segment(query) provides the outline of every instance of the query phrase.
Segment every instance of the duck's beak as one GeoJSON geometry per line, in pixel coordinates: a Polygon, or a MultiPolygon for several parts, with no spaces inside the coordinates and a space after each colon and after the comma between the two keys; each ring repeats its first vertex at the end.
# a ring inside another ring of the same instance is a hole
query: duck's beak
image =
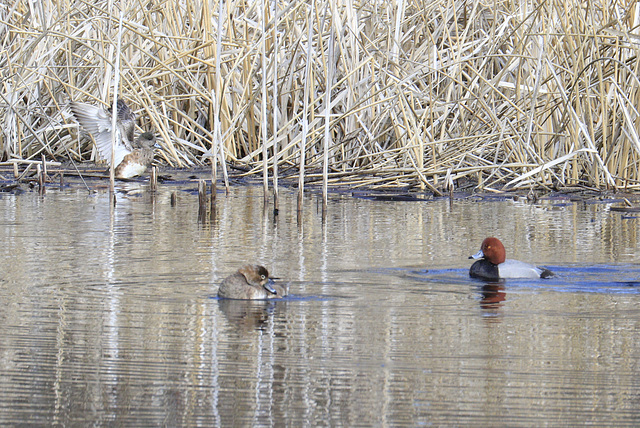
{"type": "Polygon", "coordinates": [[[482,250],[480,250],[480,251],[473,255],[469,256],[469,259],[479,259],[484,258],[484,255],[482,250]]]}
{"type": "Polygon", "coordinates": [[[276,283],[272,280],[274,279],[269,278],[267,282],[263,287],[269,292],[273,294],[277,294],[277,292],[273,286],[276,283]]]}

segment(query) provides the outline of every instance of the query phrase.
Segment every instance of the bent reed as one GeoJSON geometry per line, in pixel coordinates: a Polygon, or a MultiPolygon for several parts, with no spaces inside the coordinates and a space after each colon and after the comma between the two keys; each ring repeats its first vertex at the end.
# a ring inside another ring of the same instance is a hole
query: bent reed
{"type": "Polygon", "coordinates": [[[440,0],[429,2],[410,0],[352,1],[202,1],[190,0],[98,2],[44,0],[37,2],[20,1],[0,7],[0,61],[2,69],[0,160],[39,159],[84,161],[97,159],[93,146],[71,118],[68,102],[110,103],[114,72],[119,73],[121,97],[136,111],[140,130],[155,132],[161,144],[160,161],[175,168],[205,165],[215,158],[246,169],[246,174],[277,173],[280,178],[297,180],[303,172],[305,182],[322,181],[324,161],[328,185],[414,188],[437,192],[450,186],[467,186],[492,190],[576,185],[600,189],[639,189],[640,160],[638,55],[640,35],[635,3],[595,1],[569,2],[554,0],[545,2],[440,0]],[[124,26],[121,52],[116,52],[120,15],[124,26]],[[121,70],[113,70],[116,55],[120,55],[121,70]]]}

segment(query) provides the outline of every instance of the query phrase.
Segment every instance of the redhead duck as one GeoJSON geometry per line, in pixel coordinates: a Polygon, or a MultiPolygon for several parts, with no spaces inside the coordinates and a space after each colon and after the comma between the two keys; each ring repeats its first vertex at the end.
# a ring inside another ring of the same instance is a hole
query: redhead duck
{"type": "Polygon", "coordinates": [[[233,299],[261,299],[280,298],[286,296],[286,290],[281,286],[274,283],[273,279],[269,278],[269,272],[265,267],[257,265],[245,265],[232,275],[224,279],[219,288],[217,297],[233,299]]]}
{"type": "Polygon", "coordinates": [[[506,254],[505,249],[500,240],[494,237],[488,237],[482,242],[480,251],[468,258],[479,259],[471,267],[469,273],[470,277],[491,280],[495,280],[505,278],[548,278],[554,276],[552,272],[546,269],[537,267],[528,263],[515,260],[506,259],[506,254]]]}
{"type": "Polygon", "coordinates": [[[114,174],[116,178],[130,178],[142,175],[153,161],[153,149],[158,146],[155,142],[154,133],[146,132],[134,139],[135,115],[123,100],[117,100],[116,125],[117,129],[115,146],[114,165],[111,165],[112,158],[111,154],[112,136],[112,110],[100,108],[92,105],[73,101],[69,104],[72,112],[78,122],[93,136],[99,156],[108,162],[111,167],[115,167],[114,174]]]}

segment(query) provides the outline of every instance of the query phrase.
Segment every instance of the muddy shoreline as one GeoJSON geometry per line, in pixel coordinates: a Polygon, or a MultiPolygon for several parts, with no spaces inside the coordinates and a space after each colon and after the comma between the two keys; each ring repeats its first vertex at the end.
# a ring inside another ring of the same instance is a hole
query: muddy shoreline
{"type": "MultiPolygon", "coordinates": [[[[640,193],[621,190],[601,190],[583,186],[558,186],[552,189],[544,188],[507,190],[497,189],[487,189],[477,190],[474,182],[459,183],[453,191],[439,189],[443,195],[436,195],[431,190],[414,187],[367,186],[348,183],[342,184],[329,184],[329,193],[335,195],[345,195],[363,199],[395,202],[428,201],[436,198],[467,199],[486,201],[510,199],[515,200],[523,200],[532,203],[544,200],[568,200],[572,202],[601,203],[617,204],[610,210],[626,212],[640,212],[640,193]]],[[[53,189],[72,188],[85,188],[91,191],[97,191],[107,189],[109,185],[109,170],[97,164],[86,163],[79,165],[65,164],[47,167],[44,187],[53,189]]],[[[38,191],[40,187],[39,168],[20,166],[17,177],[13,166],[3,164],[0,168],[0,193],[18,193],[26,191],[38,191]]],[[[211,169],[207,167],[180,168],[160,167],[158,174],[158,186],[178,186],[196,191],[201,180],[211,183],[211,169]]],[[[229,166],[229,186],[245,185],[262,186],[262,176],[251,173],[246,168],[229,166]]],[[[322,182],[315,179],[305,180],[305,193],[316,194],[322,192],[322,182]]],[[[291,177],[279,177],[279,186],[288,189],[297,189],[298,183],[297,176],[291,177]]],[[[149,174],[132,179],[116,180],[116,184],[129,182],[142,184],[149,183],[149,174]]],[[[217,183],[218,192],[224,189],[224,182],[219,171],[217,183]]],[[[270,189],[273,184],[271,176],[269,183],[270,189]]]]}

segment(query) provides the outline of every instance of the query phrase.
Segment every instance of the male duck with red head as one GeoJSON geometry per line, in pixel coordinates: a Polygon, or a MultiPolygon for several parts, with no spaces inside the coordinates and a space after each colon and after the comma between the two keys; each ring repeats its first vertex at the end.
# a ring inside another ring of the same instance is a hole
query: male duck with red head
{"type": "Polygon", "coordinates": [[[506,252],[504,247],[500,240],[494,237],[488,237],[482,242],[480,251],[468,258],[479,259],[471,267],[469,273],[470,277],[488,280],[494,280],[510,278],[549,278],[555,276],[552,272],[546,269],[537,267],[528,263],[510,259],[506,259],[506,252]]]}

